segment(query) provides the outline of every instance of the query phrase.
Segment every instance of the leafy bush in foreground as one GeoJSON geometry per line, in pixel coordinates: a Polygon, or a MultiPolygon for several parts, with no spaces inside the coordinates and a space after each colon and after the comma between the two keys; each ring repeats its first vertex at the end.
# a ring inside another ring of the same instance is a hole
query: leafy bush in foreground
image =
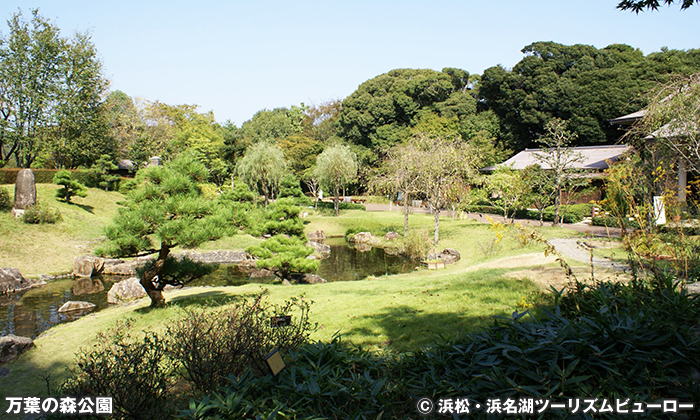
{"type": "MultiPolygon", "coordinates": [[[[395,418],[418,418],[414,403],[418,397],[444,398],[467,397],[483,405],[491,398],[545,398],[564,403],[568,398],[595,397],[611,399],[626,398],[636,402],[673,398],[683,402],[700,401],[700,384],[697,376],[700,358],[700,339],[691,328],[700,320],[700,300],[667,286],[653,286],[640,282],[628,284],[601,283],[591,288],[582,286],[558,299],[558,304],[539,319],[526,319],[528,312],[513,315],[512,319],[499,319],[494,327],[413,353],[400,355],[377,354],[341,344],[339,340],[303,346],[287,356],[288,368],[277,377],[254,375],[250,372],[229,379],[229,386],[202,399],[193,400],[181,416],[190,419],[217,418],[272,418],[276,416],[294,419],[319,418],[342,419],[395,418]]],[[[566,416],[566,411],[547,411],[549,417],[566,416]]],[[[662,413],[647,412],[647,418],[664,418],[662,413]]],[[[484,418],[484,410],[471,413],[472,418],[484,418]]]]}
{"type": "Polygon", "coordinates": [[[262,294],[252,299],[241,299],[216,308],[186,310],[163,334],[148,331],[141,333],[132,332],[130,321],[118,322],[114,328],[99,334],[91,348],[83,349],[76,355],[76,366],[70,370],[70,378],[63,384],[61,392],[72,397],[111,395],[116,418],[143,419],[171,419],[176,407],[182,408],[189,397],[214,390],[230,375],[236,377],[248,372],[256,377],[265,377],[266,367],[265,357],[274,349],[290,352],[306,341],[313,327],[308,318],[310,303],[302,298],[293,299],[280,306],[269,304],[262,294]],[[292,315],[290,325],[276,328],[271,325],[271,316],[292,315]]]}

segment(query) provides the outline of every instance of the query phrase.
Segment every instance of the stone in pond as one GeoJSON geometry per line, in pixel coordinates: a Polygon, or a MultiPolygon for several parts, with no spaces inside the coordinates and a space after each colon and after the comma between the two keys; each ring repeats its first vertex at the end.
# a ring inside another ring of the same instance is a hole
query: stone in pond
{"type": "Polygon", "coordinates": [[[6,363],[18,357],[18,356],[34,346],[32,338],[18,336],[11,334],[1,337],[0,338],[0,363],[6,363]]]}
{"type": "Polygon", "coordinates": [[[45,283],[41,280],[26,279],[20,273],[19,269],[12,267],[4,267],[0,269],[0,294],[17,292],[26,290],[45,283]]]}
{"type": "Polygon", "coordinates": [[[323,230],[317,230],[319,231],[312,232],[308,234],[307,233],[307,237],[310,241],[317,242],[321,242],[326,239],[326,238],[325,234],[323,230]]]}
{"type": "Polygon", "coordinates": [[[330,256],[331,250],[330,246],[325,244],[319,243],[314,241],[310,241],[306,243],[306,246],[313,247],[316,253],[320,255],[322,259],[323,258],[330,256]]]}
{"type": "Polygon", "coordinates": [[[92,303],[84,301],[66,301],[58,310],[58,312],[62,312],[85,311],[93,309],[96,305],[92,303]]]}
{"type": "Polygon", "coordinates": [[[373,241],[374,239],[373,235],[369,232],[360,232],[350,236],[349,240],[350,242],[359,243],[369,243],[373,241]]]}
{"type": "Polygon", "coordinates": [[[76,277],[84,277],[88,278],[101,273],[104,267],[104,259],[96,256],[87,255],[85,256],[77,257],[74,259],[73,276],[76,277]]]}

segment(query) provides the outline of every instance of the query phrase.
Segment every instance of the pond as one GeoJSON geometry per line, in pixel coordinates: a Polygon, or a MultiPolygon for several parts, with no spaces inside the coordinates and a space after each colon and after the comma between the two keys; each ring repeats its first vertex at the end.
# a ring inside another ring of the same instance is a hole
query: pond
{"type": "MultiPolygon", "coordinates": [[[[97,305],[93,312],[108,307],[107,294],[113,283],[125,277],[111,276],[91,279],[65,279],[50,281],[47,285],[21,293],[0,295],[0,336],[11,334],[33,338],[57,324],[73,320],[85,314],[66,315],[57,311],[68,300],[88,301],[97,305]]],[[[331,256],[321,261],[317,274],[328,281],[347,281],[360,280],[370,276],[390,275],[412,271],[416,265],[415,261],[387,252],[381,248],[372,248],[363,252],[349,245],[341,238],[331,238],[324,242],[331,246],[331,256]]],[[[273,277],[254,278],[238,271],[236,266],[222,266],[213,273],[189,283],[188,286],[232,286],[250,283],[270,283],[277,280],[273,277]]]]}

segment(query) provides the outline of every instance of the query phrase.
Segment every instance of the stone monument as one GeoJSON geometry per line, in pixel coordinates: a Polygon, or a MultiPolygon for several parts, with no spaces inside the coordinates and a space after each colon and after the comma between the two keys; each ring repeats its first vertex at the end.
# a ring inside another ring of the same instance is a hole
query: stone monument
{"type": "Polygon", "coordinates": [[[35,177],[33,171],[30,169],[23,169],[18,172],[15,185],[14,200],[14,206],[12,210],[12,215],[16,217],[21,217],[23,214],[25,209],[30,206],[36,204],[36,192],[35,177]]]}

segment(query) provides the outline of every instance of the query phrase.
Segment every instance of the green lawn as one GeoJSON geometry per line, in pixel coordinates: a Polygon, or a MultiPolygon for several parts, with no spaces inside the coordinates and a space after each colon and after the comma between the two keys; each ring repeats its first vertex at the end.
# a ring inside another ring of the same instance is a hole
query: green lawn
{"type": "MultiPolygon", "coordinates": [[[[437,340],[492,324],[494,315],[510,315],[524,296],[538,288],[531,281],[504,277],[511,269],[495,260],[526,253],[541,253],[541,248],[534,245],[522,246],[514,235],[508,234],[496,245],[491,226],[467,220],[452,221],[447,217],[441,220],[441,241],[438,248],[456,248],[462,255],[461,261],[443,270],[432,271],[422,270],[400,275],[378,277],[362,281],[293,286],[267,285],[271,301],[278,302],[302,294],[313,302],[310,317],[319,327],[312,335],[312,339],[328,341],[337,333],[342,334],[343,340],[377,350],[406,351],[429,345],[437,340]],[[480,270],[469,269],[479,263],[480,270]]],[[[41,376],[50,375],[54,386],[60,383],[79,348],[88,347],[97,333],[111,327],[117,320],[129,317],[135,319],[135,330],[162,330],[172,318],[182,314],[182,308],[205,301],[223,301],[230,297],[258,293],[263,289],[259,284],[235,287],[195,288],[178,291],[166,295],[169,307],[150,311],[146,299],[130,305],[111,308],[67,324],[54,327],[35,341],[37,347],[18,360],[6,365],[12,372],[0,380],[0,395],[46,395],[46,382],[41,376]]],[[[45,238],[36,244],[38,251],[55,246],[75,235],[78,243],[91,244],[99,237],[101,228],[109,219],[109,211],[96,209],[99,205],[120,200],[118,194],[89,190],[92,194],[79,203],[87,207],[90,196],[103,200],[101,204],[95,202],[92,212],[52,201],[65,212],[64,221],[54,226],[37,226],[13,225],[9,232],[19,237],[21,229],[28,229],[45,238]],[[80,230],[80,218],[93,221],[80,230]]],[[[381,212],[345,211],[339,218],[315,215],[307,217],[306,232],[322,229],[329,235],[342,235],[350,227],[379,232],[390,230],[402,231],[403,223],[402,214],[397,212],[381,212]]],[[[207,244],[206,249],[241,249],[260,240],[247,234],[207,244]]],[[[411,215],[410,226],[430,230],[433,225],[433,217],[429,215],[411,215]]],[[[544,229],[543,234],[548,237],[571,235],[572,232],[559,229],[544,229]]],[[[68,252],[53,257],[60,268],[61,258],[67,258],[69,267],[73,257],[68,252]]],[[[46,272],[43,262],[38,269],[25,261],[30,272],[46,272]]],[[[39,189],[46,195],[51,189],[43,186],[39,189]]],[[[8,249],[12,246],[3,239],[0,243],[8,249]]],[[[537,262],[522,262],[520,269],[537,262]]]]}
{"type": "MultiPolygon", "coordinates": [[[[37,184],[37,193],[38,199],[61,211],[62,220],[54,224],[25,224],[21,220],[12,217],[9,212],[0,212],[0,267],[17,267],[24,276],[59,273],[72,271],[73,259],[77,256],[89,254],[102,237],[104,228],[116,213],[118,207],[116,203],[124,199],[124,195],[114,192],[106,192],[99,189],[89,188],[87,198],[74,197],[73,204],[67,204],[55,198],[55,191],[60,187],[50,184],[37,184]]],[[[13,186],[2,185],[0,188],[7,188],[13,196],[13,186]]]]}

